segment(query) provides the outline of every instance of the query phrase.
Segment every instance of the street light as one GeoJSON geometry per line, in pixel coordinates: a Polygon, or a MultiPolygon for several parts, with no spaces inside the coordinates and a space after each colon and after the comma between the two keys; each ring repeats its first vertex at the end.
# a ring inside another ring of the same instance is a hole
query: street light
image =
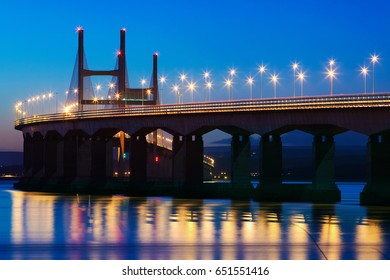
{"type": "Polygon", "coordinates": [[[141,80],[142,90],[142,105],[144,105],[144,86],[146,82],[146,80],[144,79],[141,80]]]}
{"type": "MultiPolygon", "coordinates": [[[[208,83],[210,83],[211,72],[210,74],[210,72],[206,70],[206,71],[203,72],[203,76],[206,87],[207,88],[208,83]]],[[[206,93],[205,92],[204,101],[208,100],[207,99],[206,93]]],[[[209,97],[210,95],[210,89],[209,91],[209,97]]]]}
{"type": "Polygon", "coordinates": [[[39,109],[40,105],[39,107],[40,98],[39,94],[36,98],[37,102],[37,115],[42,114],[39,109]]]}
{"type": "Polygon", "coordinates": [[[194,96],[193,94],[196,89],[197,86],[195,85],[197,84],[191,81],[188,85],[188,87],[187,85],[189,92],[190,90],[192,102],[194,102],[194,96]]]}
{"type": "Polygon", "coordinates": [[[300,82],[300,94],[302,98],[303,95],[303,83],[305,79],[305,73],[301,71],[301,72],[298,73],[298,79],[300,82]]]}
{"type": "Polygon", "coordinates": [[[179,93],[179,86],[176,84],[175,83],[172,87],[172,89],[176,96],[176,101],[179,105],[180,102],[179,93]]]}
{"type": "Polygon", "coordinates": [[[234,67],[229,70],[229,78],[227,78],[231,81],[231,85],[229,87],[229,100],[232,100],[233,98],[232,86],[233,84],[233,77],[236,76],[237,72],[237,71],[234,67]],[[231,87],[231,91],[230,89],[231,87]]]}
{"type": "MultiPolygon", "coordinates": [[[[187,75],[184,73],[183,72],[180,76],[181,84],[180,91],[183,92],[184,92],[184,82],[187,81],[187,75]]],[[[179,99],[179,104],[180,102],[180,97],[179,99]]]]}
{"type": "Polygon", "coordinates": [[[149,100],[149,96],[151,93],[151,89],[148,88],[146,91],[147,97],[148,101],[149,100]]]}
{"type": "Polygon", "coordinates": [[[30,97],[27,101],[27,112],[28,112],[30,116],[32,116],[32,112],[30,112],[30,107],[31,99],[30,97]]]}
{"type": "Polygon", "coordinates": [[[335,79],[337,74],[335,71],[336,70],[331,69],[327,69],[326,75],[327,73],[327,78],[329,78],[330,82],[330,94],[332,97],[333,93],[333,79],[335,79]]]}
{"type": "Polygon", "coordinates": [[[270,79],[274,85],[274,98],[276,98],[276,86],[278,82],[278,75],[274,74],[272,75],[271,75],[270,79]]]}
{"type": "Polygon", "coordinates": [[[296,73],[299,66],[300,65],[296,62],[295,61],[292,65],[293,73],[293,88],[294,86],[293,93],[294,98],[296,95],[296,73]]]}
{"type": "Polygon", "coordinates": [[[361,67],[360,68],[360,72],[362,76],[363,74],[364,82],[364,94],[366,94],[366,81],[368,72],[368,68],[365,66],[361,67]]]}
{"type": "Polygon", "coordinates": [[[249,85],[250,91],[250,98],[252,101],[252,89],[254,81],[253,77],[249,76],[247,79],[246,83],[249,85]]]}
{"type": "Polygon", "coordinates": [[[95,104],[96,113],[97,111],[98,97],[97,99],[96,95],[93,99],[93,101],[96,105],[95,104]]]}
{"type": "Polygon", "coordinates": [[[211,81],[209,81],[206,83],[206,87],[208,90],[208,101],[211,101],[211,91],[212,85],[213,85],[211,81]]]}
{"type": "Polygon", "coordinates": [[[335,59],[331,58],[333,59],[330,59],[328,63],[331,71],[332,69],[333,71],[333,67],[335,64],[335,59]]]}
{"type": "Polygon", "coordinates": [[[115,93],[114,87],[115,89],[115,84],[111,82],[110,84],[109,82],[109,93],[108,97],[110,100],[111,96],[115,96],[114,92],[115,93]]]}
{"type": "Polygon", "coordinates": [[[262,99],[262,83],[263,83],[262,81],[264,72],[266,71],[266,66],[262,65],[258,67],[258,70],[260,74],[260,99],[262,99]]]}
{"type": "Polygon", "coordinates": [[[162,104],[162,103],[163,87],[166,82],[167,82],[167,78],[165,76],[161,76],[159,80],[161,85],[161,91],[160,100],[160,104],[162,104]]]}
{"type": "Polygon", "coordinates": [[[231,88],[233,84],[233,83],[232,79],[228,78],[229,79],[225,79],[225,85],[228,89],[228,99],[230,102],[231,98],[231,88]]]}
{"type": "Polygon", "coordinates": [[[375,72],[375,62],[376,64],[379,60],[379,55],[374,54],[372,55],[371,55],[372,71],[372,93],[373,95],[375,91],[374,88],[374,82],[375,76],[374,78],[375,72]]]}
{"type": "Polygon", "coordinates": [[[99,95],[99,91],[101,90],[101,86],[102,85],[98,84],[96,85],[97,95],[98,97],[99,95]]]}

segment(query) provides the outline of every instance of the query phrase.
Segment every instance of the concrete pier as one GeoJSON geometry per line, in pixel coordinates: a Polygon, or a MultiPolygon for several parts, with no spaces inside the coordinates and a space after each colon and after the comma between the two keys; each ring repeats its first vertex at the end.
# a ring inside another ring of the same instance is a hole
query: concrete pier
{"type": "Polygon", "coordinates": [[[173,159],[173,184],[179,187],[180,189],[202,184],[203,182],[203,141],[201,136],[195,135],[190,135],[188,136],[174,136],[173,141],[172,147],[173,159]]]}
{"type": "Polygon", "coordinates": [[[336,202],[341,200],[341,193],[335,182],[335,145],[333,135],[315,135],[313,141],[312,147],[313,155],[313,183],[308,188],[305,193],[304,199],[309,201],[328,202],[336,202]]]}
{"type": "Polygon", "coordinates": [[[367,144],[367,158],[368,162],[367,169],[367,183],[360,195],[361,204],[366,205],[390,205],[390,133],[382,134],[371,135],[367,144]]]}

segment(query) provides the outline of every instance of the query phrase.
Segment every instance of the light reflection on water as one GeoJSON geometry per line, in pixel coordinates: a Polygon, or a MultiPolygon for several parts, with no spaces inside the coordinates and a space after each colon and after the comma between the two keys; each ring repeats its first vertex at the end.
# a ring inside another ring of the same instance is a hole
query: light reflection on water
{"type": "Polygon", "coordinates": [[[190,199],[175,199],[163,197],[138,198],[118,196],[64,196],[40,193],[27,193],[13,190],[10,182],[0,182],[0,259],[390,259],[390,207],[363,207],[358,204],[358,195],[363,185],[345,184],[340,186],[343,192],[343,202],[335,204],[238,202],[229,200],[207,199],[202,200],[190,199]]]}

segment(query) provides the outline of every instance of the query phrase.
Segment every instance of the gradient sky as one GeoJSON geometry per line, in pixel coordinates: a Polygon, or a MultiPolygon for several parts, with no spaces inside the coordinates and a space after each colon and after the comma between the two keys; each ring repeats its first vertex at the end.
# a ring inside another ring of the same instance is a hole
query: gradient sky
{"type": "MultiPolygon", "coordinates": [[[[382,0],[362,1],[343,1],[339,0],[317,1],[308,0],[286,1],[263,1],[259,0],[225,1],[87,1],[7,1],[1,5],[0,84],[0,150],[22,150],[22,133],[13,129],[15,114],[13,110],[16,102],[49,90],[58,92],[62,97],[69,86],[77,49],[76,26],[82,26],[85,31],[85,49],[90,69],[112,69],[115,64],[115,52],[119,46],[119,29],[127,28],[126,53],[130,87],[140,87],[139,81],[144,77],[150,79],[153,53],[159,52],[159,73],[166,75],[169,81],[163,92],[163,103],[174,102],[175,98],[168,88],[173,83],[177,82],[179,74],[184,71],[202,87],[202,71],[211,70],[214,86],[212,93],[214,99],[227,98],[227,90],[223,86],[223,80],[227,77],[229,68],[236,67],[238,72],[233,90],[233,98],[249,98],[249,89],[245,82],[246,76],[256,74],[257,65],[264,63],[270,71],[279,74],[280,80],[277,90],[279,96],[291,96],[293,89],[292,62],[298,61],[308,76],[304,86],[305,95],[329,94],[329,81],[325,79],[325,68],[330,57],[336,59],[338,76],[334,84],[334,94],[363,92],[363,79],[359,74],[359,67],[369,63],[370,54],[380,54],[380,63],[375,66],[375,91],[390,91],[390,22],[388,18],[390,3],[382,0]]],[[[274,90],[267,80],[264,84],[264,95],[271,97],[274,90]]],[[[259,76],[255,76],[254,97],[259,91],[259,76]]],[[[111,79],[107,78],[92,81],[106,86],[111,79]]],[[[194,100],[200,100],[204,90],[199,88],[194,100]]],[[[371,77],[368,77],[368,89],[371,90],[371,77]]]]}

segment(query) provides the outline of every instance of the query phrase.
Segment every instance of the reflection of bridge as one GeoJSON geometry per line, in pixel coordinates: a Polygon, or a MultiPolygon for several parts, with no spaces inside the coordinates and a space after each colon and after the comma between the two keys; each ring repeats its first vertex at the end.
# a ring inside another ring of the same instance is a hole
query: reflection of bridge
{"type": "MultiPolygon", "coordinates": [[[[350,130],[368,135],[368,183],[361,196],[363,203],[390,203],[390,174],[386,168],[390,162],[390,125],[387,121],[390,116],[390,93],[370,95],[348,95],[214,102],[165,105],[158,105],[157,66],[157,56],[154,56],[154,68],[150,89],[154,94],[149,103],[145,103],[143,91],[126,88],[125,62],[119,63],[118,72],[96,71],[87,72],[79,65],[78,86],[84,83],[84,77],[93,74],[118,74],[116,85],[124,100],[109,100],[103,104],[112,104],[111,108],[84,110],[83,105],[92,104],[84,99],[82,90],[78,90],[78,111],[30,117],[16,121],[16,129],[23,131],[24,141],[24,160],[25,178],[17,187],[25,189],[29,186],[50,186],[49,190],[86,191],[121,191],[145,194],[175,194],[197,196],[251,197],[253,193],[258,200],[340,201],[340,192],[335,183],[334,156],[335,150],[334,135],[350,130]],[[313,182],[309,185],[282,185],[282,148],[281,135],[297,129],[313,135],[313,182]],[[223,187],[219,185],[207,186],[203,185],[203,135],[215,129],[219,129],[231,135],[231,185],[223,187]],[[128,151],[131,174],[129,182],[112,182],[112,153],[116,135],[119,139],[122,154],[128,151]],[[260,186],[254,190],[250,182],[250,142],[249,137],[252,133],[261,135],[260,186]],[[154,165],[150,154],[156,152],[147,145],[147,134],[151,137],[154,144],[158,143],[159,130],[171,135],[172,158],[162,161],[156,158],[154,165]],[[157,187],[148,180],[151,170],[169,175],[168,185],[157,187]]],[[[118,55],[124,57],[124,42],[118,55]]],[[[79,46],[79,57],[84,52],[79,46]]],[[[125,31],[121,31],[122,39],[125,31]]]]}

